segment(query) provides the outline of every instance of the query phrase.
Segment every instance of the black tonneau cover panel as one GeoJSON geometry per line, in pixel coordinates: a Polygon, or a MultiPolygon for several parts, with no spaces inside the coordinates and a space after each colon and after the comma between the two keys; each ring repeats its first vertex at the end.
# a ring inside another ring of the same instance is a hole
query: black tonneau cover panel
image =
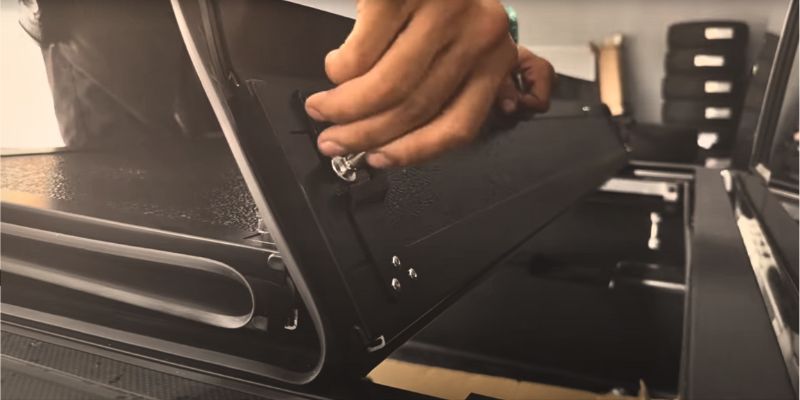
{"type": "Polygon", "coordinates": [[[323,365],[347,365],[343,368],[323,368],[327,372],[342,371],[363,374],[423,326],[534,233],[581,196],[595,189],[624,164],[625,151],[602,105],[557,102],[550,113],[519,123],[490,119],[477,143],[419,167],[363,173],[355,184],[344,182],[331,171],[330,160],[317,152],[315,144],[319,128],[306,117],[301,104],[305,95],[331,86],[324,78],[323,56],[343,40],[353,22],[337,16],[279,1],[219,1],[175,0],[176,12],[192,59],[250,189],[321,336],[323,365]]]}

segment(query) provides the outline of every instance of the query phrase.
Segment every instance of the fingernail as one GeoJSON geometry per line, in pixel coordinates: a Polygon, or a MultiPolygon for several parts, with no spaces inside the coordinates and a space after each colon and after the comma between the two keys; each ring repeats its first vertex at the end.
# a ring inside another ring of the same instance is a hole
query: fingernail
{"type": "Polygon", "coordinates": [[[367,157],[367,161],[372,168],[382,169],[392,167],[393,163],[386,155],[380,152],[373,153],[369,153],[367,157]]]}
{"type": "Polygon", "coordinates": [[[307,99],[305,106],[306,113],[313,119],[317,121],[324,121],[325,119],[324,117],[317,109],[310,105],[308,100],[307,99]]]}
{"type": "Polygon", "coordinates": [[[517,107],[517,103],[511,99],[507,99],[502,102],[502,108],[505,113],[509,114],[515,112],[517,107]]]}
{"type": "Polygon", "coordinates": [[[321,152],[327,156],[331,157],[334,156],[341,156],[346,154],[347,150],[336,142],[329,140],[318,143],[318,147],[321,152]]]}

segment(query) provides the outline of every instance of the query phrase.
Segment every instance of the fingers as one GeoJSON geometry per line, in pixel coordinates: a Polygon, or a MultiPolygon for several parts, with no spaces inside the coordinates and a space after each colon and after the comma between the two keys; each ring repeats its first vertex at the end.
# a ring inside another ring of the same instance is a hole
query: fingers
{"type": "Polygon", "coordinates": [[[514,74],[519,73],[522,77],[526,92],[521,92],[515,83],[514,77],[510,77],[504,81],[497,93],[497,107],[507,114],[513,114],[521,108],[525,111],[540,112],[546,112],[550,106],[550,99],[555,78],[555,72],[551,64],[546,60],[536,55],[523,46],[518,46],[518,55],[517,68],[514,74]]]}
{"type": "MultiPolygon", "coordinates": [[[[329,76],[338,86],[331,90],[315,94],[306,101],[306,112],[316,120],[332,122],[332,126],[320,135],[318,145],[321,152],[329,156],[362,151],[368,151],[368,161],[375,166],[404,165],[423,160],[470,139],[476,134],[491,106],[501,82],[508,77],[517,59],[517,50],[508,33],[508,19],[502,6],[497,0],[458,0],[438,1],[416,0],[360,0],[358,23],[345,44],[327,57],[326,66],[329,76]],[[399,11],[399,16],[385,16],[399,11]]],[[[519,95],[508,90],[508,96],[519,95]]]]}
{"type": "Polygon", "coordinates": [[[395,106],[374,116],[342,125],[335,125],[325,130],[318,138],[318,144],[321,152],[328,156],[334,156],[363,151],[381,146],[402,135],[419,127],[440,113],[444,104],[449,100],[450,93],[454,93],[461,85],[467,74],[463,67],[463,60],[474,56],[473,46],[464,45],[449,48],[436,59],[432,68],[414,93],[395,106]]]}
{"type": "Polygon", "coordinates": [[[520,57],[520,72],[529,88],[528,92],[519,97],[519,101],[523,107],[531,111],[540,112],[546,112],[550,106],[550,99],[555,78],[555,72],[552,65],[546,60],[535,55],[524,47],[520,47],[519,51],[520,57]]]}
{"type": "Polygon", "coordinates": [[[371,69],[385,52],[406,23],[410,12],[409,2],[372,0],[359,0],[358,5],[356,22],[349,36],[339,48],[330,52],[326,58],[325,63],[326,73],[333,83],[338,84],[362,75],[371,69]]]}
{"type": "Polygon", "coordinates": [[[438,118],[420,128],[397,139],[369,154],[367,159],[369,164],[376,168],[383,168],[408,165],[427,160],[440,153],[471,141],[477,133],[491,106],[502,80],[511,72],[506,65],[513,65],[513,60],[516,56],[516,51],[509,37],[508,45],[497,49],[488,59],[483,61],[468,80],[463,89],[438,118]],[[508,59],[508,61],[495,62],[499,59],[508,59]]]}
{"type": "Polygon", "coordinates": [[[517,111],[520,94],[513,79],[509,75],[502,83],[498,91],[497,98],[497,107],[505,113],[507,114],[511,114],[517,111]]]}
{"type": "MultiPolygon", "coordinates": [[[[372,69],[364,75],[347,81],[332,90],[315,94],[306,101],[306,109],[313,118],[340,124],[355,121],[388,109],[409,96],[417,87],[425,76],[432,62],[437,56],[453,39],[442,32],[437,13],[421,13],[412,20],[407,28],[396,38],[391,46],[372,69]]],[[[441,6],[438,1],[429,7],[441,6]]]]}

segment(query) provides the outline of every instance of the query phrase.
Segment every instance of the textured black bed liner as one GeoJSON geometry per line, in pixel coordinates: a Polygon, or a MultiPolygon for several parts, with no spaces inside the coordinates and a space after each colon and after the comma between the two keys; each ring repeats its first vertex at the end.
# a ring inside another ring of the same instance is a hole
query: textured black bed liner
{"type": "Polygon", "coordinates": [[[20,333],[4,331],[2,335],[2,393],[4,399],[138,399],[142,398],[149,399],[252,399],[275,398],[259,396],[193,380],[185,377],[131,364],[78,349],[64,346],[20,333]]]}
{"type": "Polygon", "coordinates": [[[33,197],[58,208],[78,214],[189,234],[200,234],[208,236],[242,236],[255,231],[258,219],[255,206],[224,139],[210,139],[170,143],[161,148],[126,152],[98,151],[64,152],[3,157],[0,166],[2,177],[0,183],[6,199],[14,194],[33,197]]]}
{"type": "Polygon", "coordinates": [[[269,386],[237,381],[158,363],[127,355],[101,349],[67,339],[4,323],[1,339],[2,365],[0,376],[0,388],[4,400],[61,400],[130,399],[191,400],[260,400],[265,399],[280,400],[346,398],[395,400],[431,400],[426,396],[375,384],[367,380],[337,383],[336,395],[293,392],[269,386]]]}

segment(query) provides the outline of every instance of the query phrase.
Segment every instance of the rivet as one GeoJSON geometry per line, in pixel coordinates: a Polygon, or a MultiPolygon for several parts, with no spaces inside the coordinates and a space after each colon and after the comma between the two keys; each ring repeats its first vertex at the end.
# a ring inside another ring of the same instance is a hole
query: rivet
{"type": "Polygon", "coordinates": [[[418,275],[414,268],[409,268],[408,271],[408,275],[410,279],[414,280],[418,278],[418,275]]]}
{"type": "Polygon", "coordinates": [[[400,281],[396,278],[393,278],[391,282],[391,284],[392,288],[396,291],[400,291],[401,289],[401,285],[400,281]]]}
{"type": "Polygon", "coordinates": [[[285,265],[280,255],[273,253],[268,256],[267,260],[267,264],[271,269],[279,271],[285,271],[286,269],[285,265]]]}
{"type": "Polygon", "coordinates": [[[396,255],[392,257],[392,265],[397,268],[401,267],[402,265],[401,261],[398,256],[396,256],[396,255]]]}

